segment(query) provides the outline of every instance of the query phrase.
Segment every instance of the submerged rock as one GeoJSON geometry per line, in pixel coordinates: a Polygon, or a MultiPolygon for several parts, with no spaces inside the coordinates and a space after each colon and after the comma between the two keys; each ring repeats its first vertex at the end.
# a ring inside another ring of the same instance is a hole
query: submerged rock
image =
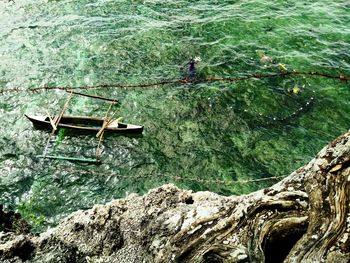
{"type": "Polygon", "coordinates": [[[112,262],[283,262],[348,262],[350,257],[350,133],[346,133],[328,145],[308,164],[302,167],[280,182],[268,188],[247,195],[227,197],[208,192],[195,192],[179,189],[173,185],[166,185],[152,190],[144,196],[131,195],[124,199],[115,200],[104,205],[97,205],[89,210],[76,212],[66,218],[56,227],[38,236],[2,233],[0,237],[0,259],[13,262],[112,262]]]}

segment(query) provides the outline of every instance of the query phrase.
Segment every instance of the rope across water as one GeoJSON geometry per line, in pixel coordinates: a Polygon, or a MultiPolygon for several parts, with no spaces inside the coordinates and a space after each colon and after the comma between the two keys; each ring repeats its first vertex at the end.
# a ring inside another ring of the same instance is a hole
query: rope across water
{"type": "Polygon", "coordinates": [[[155,86],[159,86],[171,84],[177,84],[196,83],[194,84],[213,82],[228,82],[243,81],[251,79],[260,79],[282,77],[293,75],[302,75],[307,76],[320,77],[332,79],[343,81],[349,81],[350,77],[343,75],[336,76],[318,72],[306,72],[288,71],[284,72],[269,74],[253,74],[242,77],[231,77],[223,78],[211,77],[200,79],[181,79],[165,80],[151,83],[129,84],[120,84],[116,83],[112,84],[106,84],[79,86],[45,86],[28,89],[25,89],[18,87],[0,90],[0,95],[3,95],[7,93],[30,92],[36,92],[52,90],[81,90],[92,89],[115,88],[145,88],[155,86]]]}
{"type": "MultiPolygon", "coordinates": [[[[228,185],[241,185],[255,183],[273,181],[279,181],[287,177],[287,175],[275,176],[260,178],[254,179],[240,180],[234,181],[236,180],[228,181],[230,180],[210,179],[193,178],[187,177],[163,175],[159,175],[159,177],[169,180],[174,182],[179,181],[190,181],[195,183],[204,184],[228,185]]],[[[135,181],[151,179],[156,175],[152,174],[147,174],[135,176],[115,174],[116,173],[102,173],[104,172],[98,174],[100,175],[98,176],[115,177],[119,180],[127,179],[135,181]]],[[[71,173],[78,173],[85,176],[94,176],[94,174],[88,171],[82,170],[72,170],[71,173]]]]}

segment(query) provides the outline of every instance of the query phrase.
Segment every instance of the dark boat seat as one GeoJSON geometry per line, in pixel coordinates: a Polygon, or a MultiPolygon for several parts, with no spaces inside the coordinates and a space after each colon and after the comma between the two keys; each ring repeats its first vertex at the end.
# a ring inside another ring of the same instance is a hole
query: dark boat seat
{"type": "Polygon", "coordinates": [[[118,123],[118,128],[127,128],[127,124],[122,123],[118,123]]]}

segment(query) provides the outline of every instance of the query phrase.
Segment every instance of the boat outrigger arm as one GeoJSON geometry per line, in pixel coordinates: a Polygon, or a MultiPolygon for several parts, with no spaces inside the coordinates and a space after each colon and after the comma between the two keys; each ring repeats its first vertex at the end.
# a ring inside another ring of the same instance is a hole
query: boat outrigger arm
{"type": "MultiPolygon", "coordinates": [[[[88,163],[101,164],[100,155],[100,149],[99,149],[105,130],[113,121],[112,117],[113,117],[115,113],[113,115],[110,119],[108,116],[112,106],[118,101],[98,96],[86,94],[81,93],[70,90],[65,90],[70,94],[59,116],[54,119],[51,118],[50,114],[47,112],[50,123],[52,127],[52,130],[50,134],[45,147],[42,155],[36,156],[39,158],[43,158],[63,160],[74,161],[84,162],[88,163]],[[75,157],[61,156],[47,155],[48,148],[51,138],[57,129],[64,114],[68,107],[68,105],[71,99],[73,94],[79,95],[87,97],[99,99],[112,102],[105,115],[102,126],[96,135],[99,139],[99,141],[96,150],[96,159],[88,158],[81,158],[75,157]]],[[[117,123],[121,119],[117,119],[117,123]]]]}
{"type": "Polygon", "coordinates": [[[118,101],[119,100],[111,99],[95,95],[86,94],[77,92],[70,90],[66,90],[66,92],[73,94],[74,94],[87,97],[94,98],[102,100],[109,101],[113,103],[117,103],[118,101]]]}

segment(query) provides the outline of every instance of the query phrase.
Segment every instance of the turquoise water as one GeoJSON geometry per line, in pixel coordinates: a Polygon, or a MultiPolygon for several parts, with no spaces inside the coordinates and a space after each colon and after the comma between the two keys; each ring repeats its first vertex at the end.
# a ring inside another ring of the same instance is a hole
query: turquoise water
{"type": "MultiPolygon", "coordinates": [[[[119,99],[116,116],[122,116],[125,122],[144,125],[145,129],[142,137],[106,136],[102,144],[101,165],[37,159],[37,155],[42,153],[48,137],[48,132],[33,129],[32,124],[24,118],[24,113],[31,114],[59,113],[68,96],[62,91],[28,92],[32,88],[47,86],[77,86],[107,84],[140,84],[180,78],[184,75],[182,68],[191,57],[200,56],[202,60],[198,65],[198,78],[223,77],[240,77],[252,74],[267,74],[279,72],[278,63],[284,64],[290,71],[315,71],[333,75],[350,75],[350,5],[342,1],[207,1],[203,0],[193,1],[42,1],[16,0],[14,4],[0,1],[0,90],[5,91],[16,87],[27,92],[4,92],[0,98],[0,202],[12,209],[16,209],[35,224],[38,230],[55,224],[70,212],[121,197],[132,192],[143,193],[154,187],[167,183],[174,183],[180,187],[195,190],[208,190],[227,195],[247,193],[274,184],[276,180],[243,183],[243,181],[286,175],[307,162],[328,142],[347,130],[350,125],[349,83],[320,77],[302,76],[289,76],[233,82],[216,82],[160,85],[143,88],[117,88],[86,90],[82,92],[119,99]],[[295,87],[301,90],[297,94],[289,91],[295,87]]],[[[62,129],[48,150],[49,154],[94,158],[98,141],[94,135],[73,136],[62,129]]],[[[69,114],[104,116],[109,104],[83,97],[74,97],[68,110],[69,114]]]]}

